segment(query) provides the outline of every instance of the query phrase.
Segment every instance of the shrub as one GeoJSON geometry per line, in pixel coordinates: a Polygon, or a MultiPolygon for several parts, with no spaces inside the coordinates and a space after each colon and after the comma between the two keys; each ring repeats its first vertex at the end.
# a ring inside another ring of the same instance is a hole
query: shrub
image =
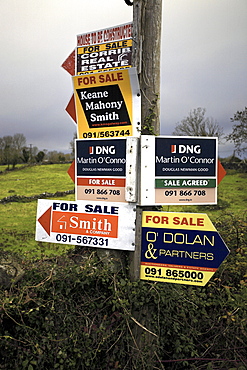
{"type": "Polygon", "coordinates": [[[205,287],[200,287],[144,281],[130,282],[126,272],[122,270],[114,274],[96,258],[95,251],[85,249],[54,259],[36,262],[33,266],[26,266],[27,271],[24,279],[8,291],[1,291],[0,323],[1,327],[0,353],[2,358],[0,369],[67,369],[130,369],[236,369],[245,369],[247,365],[246,355],[247,281],[246,242],[247,236],[245,219],[226,214],[216,223],[217,229],[232,252],[205,287]]]}

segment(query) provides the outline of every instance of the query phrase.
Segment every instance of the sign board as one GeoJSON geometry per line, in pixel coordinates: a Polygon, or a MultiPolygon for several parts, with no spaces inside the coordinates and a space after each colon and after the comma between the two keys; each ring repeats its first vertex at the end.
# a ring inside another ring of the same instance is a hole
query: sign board
{"type": "Polygon", "coordinates": [[[81,139],[93,138],[92,139],[117,137],[134,136],[140,136],[141,120],[140,121],[141,111],[141,103],[139,86],[137,74],[135,68],[132,68],[115,71],[77,76],[73,77],[74,92],[76,112],[78,132],[78,138],[81,139]]]}
{"type": "Polygon", "coordinates": [[[102,29],[77,35],[77,45],[78,47],[83,46],[95,45],[96,44],[112,42],[116,41],[130,39],[132,36],[132,34],[133,22],[123,24],[104,29],[102,29]]]}
{"type": "Polygon", "coordinates": [[[217,204],[217,175],[218,153],[218,143],[217,138],[207,137],[184,137],[152,136],[142,135],[141,140],[141,186],[140,205],[149,205],[158,204],[162,205],[173,204],[173,205],[190,204],[196,205],[203,204],[217,204]]]}
{"type": "Polygon", "coordinates": [[[93,73],[101,71],[122,69],[131,67],[132,40],[133,39],[126,39],[126,40],[110,42],[91,46],[83,46],[77,48],[77,58],[76,73],[77,75],[93,73]]]}
{"type": "Polygon", "coordinates": [[[88,200],[114,202],[136,202],[136,184],[137,142],[138,138],[129,137],[127,138],[97,139],[75,140],[75,147],[76,169],[76,200],[88,200]]]}
{"type": "Polygon", "coordinates": [[[75,75],[75,62],[76,54],[76,50],[73,50],[69,56],[68,56],[64,62],[63,61],[62,68],[64,68],[71,76],[75,75]]]}
{"type": "Polygon", "coordinates": [[[229,250],[215,228],[206,214],[181,213],[144,211],[142,217],[142,238],[141,267],[140,278],[146,280],[192,285],[204,286],[209,280],[229,253],[229,250]]]}
{"type": "Polygon", "coordinates": [[[103,202],[76,201],[52,200],[47,200],[39,199],[38,202],[35,240],[43,242],[58,243],[81,246],[134,251],[135,247],[135,209],[133,205],[122,203],[115,203],[107,204],[103,202]]]}

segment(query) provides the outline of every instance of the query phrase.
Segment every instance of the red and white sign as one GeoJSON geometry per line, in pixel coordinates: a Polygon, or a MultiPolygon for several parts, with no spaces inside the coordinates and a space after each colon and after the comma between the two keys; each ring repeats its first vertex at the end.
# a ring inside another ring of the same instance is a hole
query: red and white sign
{"type": "Polygon", "coordinates": [[[39,199],[38,202],[36,226],[36,233],[35,240],[43,242],[55,243],[111,249],[116,249],[134,251],[135,247],[135,205],[119,203],[112,203],[81,201],[70,202],[62,200],[47,200],[39,199]]]}
{"type": "Polygon", "coordinates": [[[75,167],[76,173],[76,200],[88,200],[114,202],[137,202],[136,185],[137,161],[137,146],[138,138],[132,137],[127,138],[76,140],[75,145],[75,153],[76,163],[75,167]]]}
{"type": "Polygon", "coordinates": [[[102,29],[77,35],[77,46],[82,46],[93,45],[106,42],[111,42],[120,40],[124,40],[128,39],[132,37],[132,33],[133,23],[131,22],[104,29],[102,29]]]}
{"type": "Polygon", "coordinates": [[[75,58],[76,52],[74,49],[69,56],[68,56],[64,62],[63,61],[62,68],[63,68],[71,75],[73,76],[75,73],[75,58]]]}

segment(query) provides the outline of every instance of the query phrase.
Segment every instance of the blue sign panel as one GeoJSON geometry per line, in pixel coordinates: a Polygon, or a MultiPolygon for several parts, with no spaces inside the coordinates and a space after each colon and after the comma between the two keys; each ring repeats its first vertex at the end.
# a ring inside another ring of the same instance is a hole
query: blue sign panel
{"type": "Polygon", "coordinates": [[[192,138],[156,137],[155,154],[155,176],[190,177],[188,176],[205,177],[212,177],[216,176],[216,140],[215,138],[203,140],[202,138],[192,138]]]}
{"type": "Polygon", "coordinates": [[[204,286],[209,280],[229,253],[229,250],[206,214],[166,212],[144,211],[142,215],[142,238],[141,259],[140,278],[144,280],[149,280],[173,283],[204,286]]]}
{"type": "Polygon", "coordinates": [[[76,140],[76,156],[77,176],[126,176],[126,139],[116,139],[106,140],[102,139],[90,140],[76,140]]]}
{"type": "Polygon", "coordinates": [[[229,251],[218,232],[212,231],[191,230],[175,229],[162,229],[143,227],[142,230],[142,245],[141,258],[142,262],[151,262],[173,265],[180,265],[192,267],[196,266],[217,269],[228,254],[229,251]]]}

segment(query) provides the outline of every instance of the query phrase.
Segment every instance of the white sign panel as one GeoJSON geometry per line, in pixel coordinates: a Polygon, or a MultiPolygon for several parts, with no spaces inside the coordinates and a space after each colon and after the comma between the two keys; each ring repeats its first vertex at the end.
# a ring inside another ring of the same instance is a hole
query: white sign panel
{"type": "MultiPolygon", "coordinates": [[[[115,26],[108,28],[85,33],[77,35],[77,46],[89,46],[106,42],[112,42],[120,40],[124,40],[128,39],[132,37],[132,33],[133,23],[131,22],[115,26]]],[[[92,51],[94,50],[92,47],[92,51]]]]}
{"type": "Polygon", "coordinates": [[[130,137],[125,138],[76,140],[75,144],[76,172],[76,199],[79,200],[105,201],[110,202],[136,202],[136,180],[137,146],[138,138],[130,137]]]}
{"type": "Polygon", "coordinates": [[[135,247],[135,218],[136,210],[134,205],[122,203],[113,203],[82,201],[46,200],[38,200],[35,241],[55,243],[62,243],[72,245],[123,250],[134,251],[135,247]]]}
{"type": "Polygon", "coordinates": [[[154,205],[152,204],[166,205],[170,204],[177,205],[191,204],[195,205],[204,204],[217,204],[217,175],[218,153],[218,142],[217,138],[209,137],[197,137],[151,136],[143,135],[141,138],[141,186],[140,205],[154,205]]]}

